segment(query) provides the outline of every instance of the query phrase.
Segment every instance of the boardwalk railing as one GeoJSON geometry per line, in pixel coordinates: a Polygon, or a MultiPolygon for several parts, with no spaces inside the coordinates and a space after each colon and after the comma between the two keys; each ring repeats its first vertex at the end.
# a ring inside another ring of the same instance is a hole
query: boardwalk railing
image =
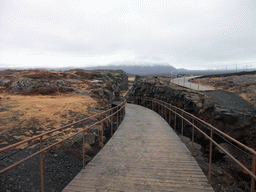
{"type": "Polygon", "coordinates": [[[37,140],[39,141],[39,147],[40,145],[39,151],[36,152],[7,167],[1,170],[0,171],[0,175],[9,170],[14,168],[19,165],[34,157],[39,155],[40,157],[40,166],[41,188],[41,192],[44,192],[44,171],[43,158],[43,154],[50,150],[52,148],[67,140],[68,140],[79,134],[83,134],[83,143],[82,147],[83,159],[83,168],[85,168],[85,133],[89,131],[92,127],[96,126],[100,126],[99,134],[100,138],[100,146],[103,147],[103,130],[104,122],[108,120],[110,120],[111,126],[111,138],[113,134],[114,115],[116,118],[116,127],[118,127],[122,120],[122,118],[120,118],[125,116],[125,108],[126,100],[122,98],[117,106],[97,114],[66,125],[52,130],[19,142],[6,147],[0,149],[0,153],[7,152],[12,149],[17,148],[27,143],[37,140]],[[83,129],[57,142],[53,143],[50,144],[46,147],[43,146],[44,139],[55,132],[63,131],[64,129],[68,128],[77,124],[81,124],[82,122],[83,128],[83,129]],[[88,126],[86,126],[86,122],[93,119],[97,119],[97,122],[94,123],[88,126]]]}
{"type": "Polygon", "coordinates": [[[210,142],[209,149],[209,162],[208,179],[211,184],[211,179],[212,175],[211,173],[212,169],[213,149],[213,144],[218,148],[224,153],[237,165],[247,174],[251,177],[251,184],[250,191],[254,192],[256,176],[255,174],[256,158],[256,152],[252,149],[231,137],[210,124],[191,114],[181,109],[166,102],[159,100],[151,98],[143,97],[128,97],[126,102],[130,102],[144,106],[153,110],[160,114],[169,124],[173,123],[173,127],[175,131],[179,128],[180,130],[181,138],[182,142],[184,133],[185,123],[192,128],[191,132],[192,148],[192,156],[194,151],[195,130],[202,134],[210,142]],[[235,145],[249,153],[251,160],[251,166],[246,165],[242,163],[229,152],[217,143],[216,138],[220,136],[228,140],[235,145]],[[180,127],[176,126],[179,122],[180,127]]]}

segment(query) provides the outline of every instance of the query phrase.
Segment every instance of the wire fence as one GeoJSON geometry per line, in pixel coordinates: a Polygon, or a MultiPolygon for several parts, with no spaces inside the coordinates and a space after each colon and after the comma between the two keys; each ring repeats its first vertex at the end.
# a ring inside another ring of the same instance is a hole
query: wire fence
{"type": "Polygon", "coordinates": [[[247,62],[249,63],[232,64],[224,65],[226,64],[220,65],[215,66],[207,69],[210,71],[212,71],[216,74],[227,73],[234,73],[243,71],[247,72],[251,71],[255,71],[256,69],[256,62],[247,62]]]}

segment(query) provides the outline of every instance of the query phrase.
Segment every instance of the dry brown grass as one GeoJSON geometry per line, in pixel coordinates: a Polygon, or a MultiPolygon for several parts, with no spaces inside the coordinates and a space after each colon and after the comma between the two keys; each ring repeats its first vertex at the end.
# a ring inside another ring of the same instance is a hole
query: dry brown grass
{"type": "MultiPolygon", "coordinates": [[[[33,96],[11,95],[8,96],[0,95],[1,99],[0,108],[1,109],[0,116],[0,133],[1,137],[0,140],[0,144],[7,144],[6,142],[9,138],[12,140],[22,140],[41,133],[48,130],[59,127],[62,125],[75,121],[77,117],[81,116],[88,115],[88,109],[89,107],[93,108],[97,105],[97,101],[92,98],[88,96],[78,95],[39,96],[33,96]]],[[[71,127],[67,131],[71,133],[78,131],[71,127]]]]}

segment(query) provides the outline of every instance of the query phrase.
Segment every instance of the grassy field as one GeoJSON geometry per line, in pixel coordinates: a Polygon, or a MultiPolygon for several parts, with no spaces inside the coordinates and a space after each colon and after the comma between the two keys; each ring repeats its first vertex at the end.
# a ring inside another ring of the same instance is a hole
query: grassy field
{"type": "MultiPolygon", "coordinates": [[[[65,95],[47,96],[40,96],[42,95],[34,96],[10,95],[0,95],[1,99],[0,106],[1,113],[0,111],[0,146],[6,145],[15,141],[22,140],[41,133],[48,130],[59,127],[62,125],[67,124],[76,120],[80,117],[80,118],[91,115],[93,112],[89,110],[96,107],[97,103],[94,99],[88,96],[78,95],[69,95],[65,95]]],[[[69,130],[70,134],[78,130],[71,127],[69,130]]]]}

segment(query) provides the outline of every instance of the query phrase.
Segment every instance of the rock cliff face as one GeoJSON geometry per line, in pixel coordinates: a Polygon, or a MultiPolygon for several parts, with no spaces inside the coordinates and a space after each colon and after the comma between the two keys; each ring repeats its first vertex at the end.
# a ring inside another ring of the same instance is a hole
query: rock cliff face
{"type": "Polygon", "coordinates": [[[65,72],[57,71],[35,70],[26,70],[22,71],[8,70],[0,72],[0,93],[4,93],[8,92],[11,93],[29,95],[33,94],[50,95],[62,93],[73,93],[87,95],[103,100],[110,103],[117,97],[118,97],[121,91],[128,89],[128,77],[124,71],[120,70],[94,70],[92,71],[80,70],[76,70],[64,71],[65,72]]]}

